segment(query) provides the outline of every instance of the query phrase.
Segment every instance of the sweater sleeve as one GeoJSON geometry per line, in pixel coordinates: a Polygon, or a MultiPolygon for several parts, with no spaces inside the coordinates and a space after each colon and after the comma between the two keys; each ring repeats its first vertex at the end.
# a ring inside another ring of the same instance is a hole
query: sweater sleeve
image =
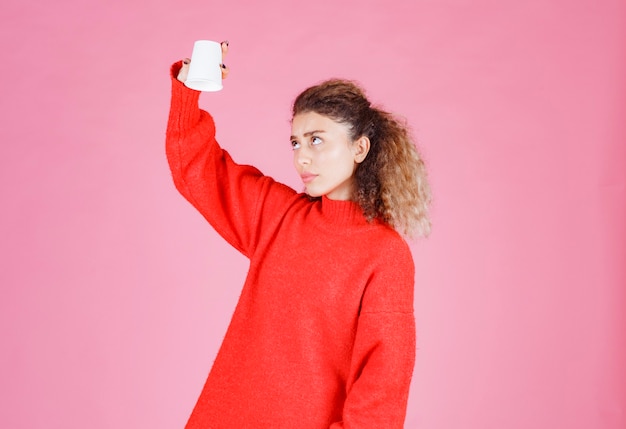
{"type": "Polygon", "coordinates": [[[404,244],[405,249],[387,254],[394,255],[393,262],[388,261],[373,277],[364,294],[359,318],[347,388],[347,395],[342,415],[342,421],[331,424],[330,429],[359,429],[372,428],[401,429],[404,425],[409,391],[415,360],[415,322],[413,310],[414,266],[408,245],[404,244]]]}
{"type": "Polygon", "coordinates": [[[262,227],[259,220],[262,216],[259,207],[277,206],[296,193],[288,187],[278,184],[255,168],[251,166],[236,164],[227,152],[220,147],[215,138],[215,124],[212,115],[198,108],[199,92],[188,88],[175,78],[182,64],[178,62],[171,67],[172,92],[171,103],[166,135],[166,153],[176,188],[209,222],[223,238],[245,255],[249,257],[252,253],[262,227]]]}

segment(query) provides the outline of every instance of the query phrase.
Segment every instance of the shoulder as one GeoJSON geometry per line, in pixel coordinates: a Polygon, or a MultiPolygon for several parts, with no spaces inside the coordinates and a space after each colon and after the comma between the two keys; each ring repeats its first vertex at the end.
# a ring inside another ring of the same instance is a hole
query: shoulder
{"type": "Polygon", "coordinates": [[[373,245],[379,259],[383,262],[388,262],[393,261],[393,266],[400,266],[404,267],[413,266],[413,260],[410,248],[404,237],[391,227],[385,224],[377,223],[373,228],[372,233],[368,236],[367,241],[373,245]]]}
{"type": "Polygon", "coordinates": [[[410,248],[402,236],[390,228],[386,228],[377,232],[377,239],[370,249],[371,266],[372,270],[363,296],[362,307],[362,312],[390,312],[411,313],[413,309],[414,286],[415,266],[410,248]]]}

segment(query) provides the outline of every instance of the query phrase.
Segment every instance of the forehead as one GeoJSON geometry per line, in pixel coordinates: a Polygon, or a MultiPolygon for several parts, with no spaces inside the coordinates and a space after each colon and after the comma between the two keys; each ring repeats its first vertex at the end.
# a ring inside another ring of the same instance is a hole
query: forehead
{"type": "Polygon", "coordinates": [[[299,137],[303,136],[314,131],[322,131],[327,133],[336,134],[334,133],[348,134],[349,129],[346,124],[336,121],[327,116],[310,111],[297,114],[293,117],[291,126],[292,130],[292,136],[299,137]]]}

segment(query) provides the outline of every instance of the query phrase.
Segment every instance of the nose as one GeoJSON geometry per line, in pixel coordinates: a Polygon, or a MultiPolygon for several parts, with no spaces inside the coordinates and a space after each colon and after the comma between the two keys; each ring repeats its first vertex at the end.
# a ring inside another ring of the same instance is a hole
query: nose
{"type": "Polygon", "coordinates": [[[296,165],[297,166],[304,167],[310,165],[311,161],[311,158],[309,153],[306,147],[301,147],[294,152],[294,161],[296,165]]]}

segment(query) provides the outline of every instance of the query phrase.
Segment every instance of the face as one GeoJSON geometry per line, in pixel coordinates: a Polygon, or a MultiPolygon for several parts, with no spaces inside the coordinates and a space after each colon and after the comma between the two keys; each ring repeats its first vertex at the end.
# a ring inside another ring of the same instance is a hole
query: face
{"type": "Polygon", "coordinates": [[[293,117],[292,124],[292,131],[291,142],[294,153],[294,165],[304,184],[307,194],[314,197],[326,195],[329,199],[340,200],[349,200],[352,194],[353,184],[353,175],[357,165],[364,159],[369,148],[369,140],[365,137],[352,141],[349,135],[349,129],[347,125],[335,121],[327,117],[314,112],[304,112],[293,117]]]}

